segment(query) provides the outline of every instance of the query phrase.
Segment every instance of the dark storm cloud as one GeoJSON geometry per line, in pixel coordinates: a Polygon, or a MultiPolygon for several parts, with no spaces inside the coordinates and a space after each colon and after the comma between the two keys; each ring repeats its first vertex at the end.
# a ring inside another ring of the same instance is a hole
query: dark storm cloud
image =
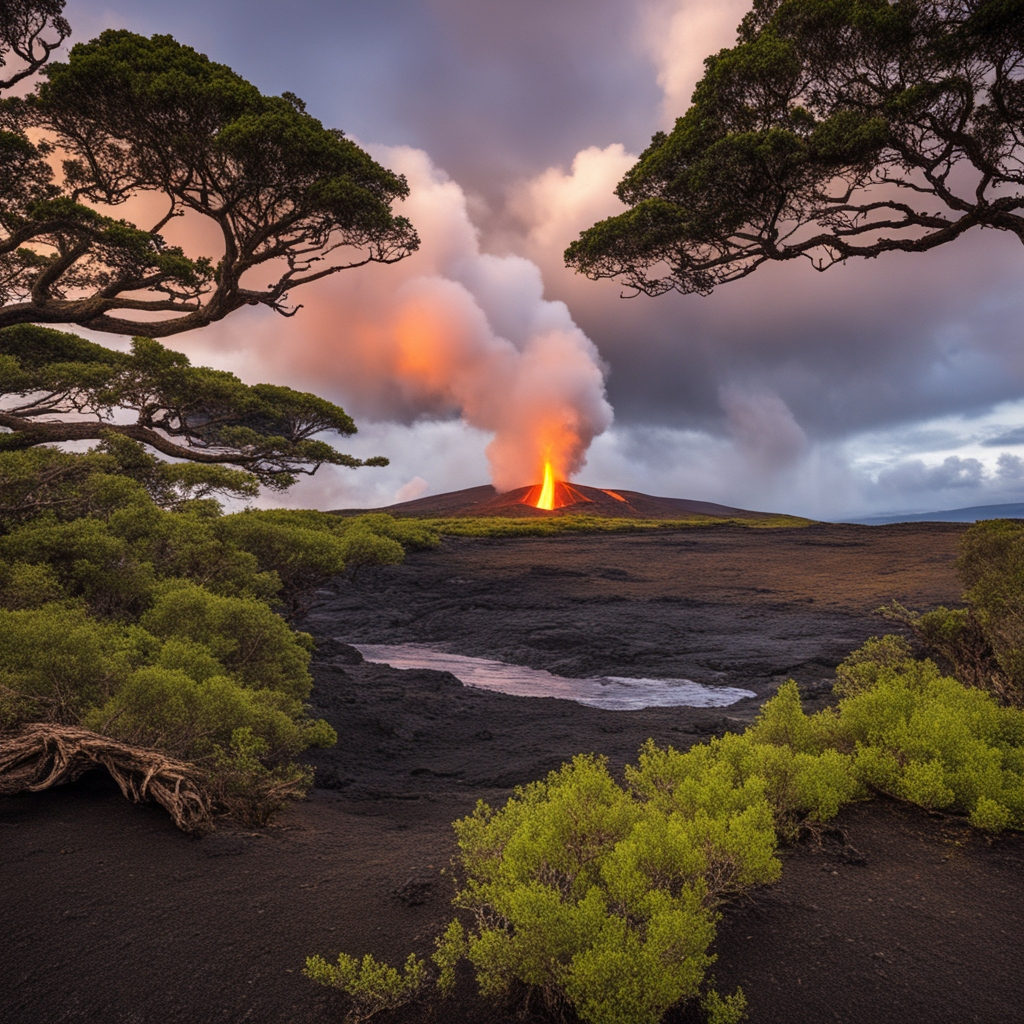
{"type": "Polygon", "coordinates": [[[878,481],[880,488],[900,494],[921,491],[941,491],[956,488],[976,488],[982,481],[985,469],[977,459],[948,456],[940,465],[929,467],[920,460],[910,460],[881,473],[878,481]]]}
{"type": "Polygon", "coordinates": [[[583,283],[560,274],[552,293],[564,299],[612,366],[608,390],[620,423],[657,422],[682,427],[719,430],[723,413],[718,390],[727,383],[755,381],[782,396],[802,427],[815,439],[834,439],[854,431],[916,421],[953,412],[975,414],[1024,394],[1024,361],[1019,356],[1024,306],[1020,285],[1024,270],[1024,252],[1014,240],[980,232],[944,250],[913,257],[899,255],[816,273],[805,265],[769,266],[753,277],[718,290],[711,297],[685,296],[621,299],[615,286],[583,283]]]}
{"type": "Polygon", "coordinates": [[[996,437],[982,441],[985,446],[998,447],[1004,447],[1010,445],[1024,445],[1024,426],[1001,434],[996,437]]]}

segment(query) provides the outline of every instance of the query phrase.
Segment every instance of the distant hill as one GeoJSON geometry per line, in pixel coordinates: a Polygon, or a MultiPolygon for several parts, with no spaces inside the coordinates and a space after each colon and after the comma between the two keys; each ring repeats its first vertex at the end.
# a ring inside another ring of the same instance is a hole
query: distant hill
{"type": "Polygon", "coordinates": [[[845,520],[851,523],[869,525],[882,525],[906,522],[973,522],[981,520],[1000,518],[1024,518],[1024,503],[1007,503],[1001,504],[969,507],[923,513],[905,514],[893,514],[845,520]]]}
{"type": "Polygon", "coordinates": [[[556,499],[565,504],[551,512],[538,509],[531,504],[539,490],[538,486],[521,488],[503,493],[497,492],[493,486],[487,485],[425,497],[376,509],[349,509],[335,510],[336,514],[357,515],[375,511],[402,517],[428,518],[486,516],[537,518],[573,514],[583,514],[618,518],[675,519],[697,515],[725,518],[763,518],[773,514],[730,507],[708,502],[653,496],[629,490],[608,490],[559,482],[556,486],[556,499]]]}

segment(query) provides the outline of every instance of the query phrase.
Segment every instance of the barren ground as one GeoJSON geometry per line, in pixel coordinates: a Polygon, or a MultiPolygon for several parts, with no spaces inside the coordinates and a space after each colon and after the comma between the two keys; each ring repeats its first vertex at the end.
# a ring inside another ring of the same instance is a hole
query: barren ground
{"type": "MultiPolygon", "coordinates": [[[[343,1003],[300,976],[307,953],[368,952],[393,960],[427,951],[449,912],[450,883],[441,873],[454,851],[449,824],[483,798],[493,803],[582,750],[606,754],[617,770],[646,738],[681,746],[749,720],[778,683],[793,675],[814,708],[826,702],[832,668],[850,649],[887,626],[870,612],[893,597],[919,609],[957,600],[952,564],[961,525],[880,527],[825,526],[785,531],[726,529],[505,540],[459,540],[323,592],[305,624],[319,639],[314,704],[342,735],[337,749],[315,753],[318,789],[260,833],[223,829],[198,841],[179,834],[159,809],[130,806],[101,775],[42,794],[0,800],[0,1020],[8,1024],[201,1024],[208,1021],[309,1024],[340,1020],[343,1003]],[[759,696],[729,708],[607,712],[563,701],[517,698],[466,689],[448,675],[355,664],[343,643],[413,641],[571,674],[661,675],[746,686],[759,696]]],[[[754,1024],[1024,1021],[1019,982],[1024,904],[1024,840],[1017,835],[990,841],[952,819],[880,802],[850,808],[837,822],[843,834],[787,849],[783,881],[728,909],[720,927],[714,973],[723,990],[743,984],[754,1024]]],[[[426,1001],[383,1019],[385,1024],[443,1021],[500,1024],[524,1018],[478,1000],[467,977],[453,1002],[426,1001]]]]}

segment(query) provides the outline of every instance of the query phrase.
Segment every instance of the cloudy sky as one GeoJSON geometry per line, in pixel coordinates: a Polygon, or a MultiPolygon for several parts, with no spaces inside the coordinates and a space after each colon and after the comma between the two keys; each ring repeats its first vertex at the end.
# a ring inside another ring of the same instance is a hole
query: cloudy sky
{"type": "Polygon", "coordinates": [[[327,126],[342,128],[387,165],[406,174],[413,189],[406,208],[423,237],[423,249],[401,265],[345,272],[293,296],[306,307],[290,320],[248,309],[200,333],[171,340],[194,360],[320,392],[356,415],[361,433],[343,446],[357,455],[388,454],[388,469],[322,472],[289,493],[288,504],[325,507],[372,506],[495,480],[502,487],[523,482],[513,443],[551,402],[572,401],[586,460],[579,482],[836,519],[890,511],[917,511],[1024,500],[1024,250],[1011,236],[982,231],[928,254],[897,254],[817,273],[805,265],[773,265],[712,295],[622,299],[616,284],[590,282],[563,269],[560,253],[581,229],[621,208],[611,190],[652,136],[684,111],[705,55],[730,44],[747,3],[734,0],[266,0],[68,0],[76,40],[89,38],[106,26],[170,34],[235,69],[267,93],[296,92],[327,126]],[[410,345],[432,345],[430,368],[410,367],[410,345]]]}

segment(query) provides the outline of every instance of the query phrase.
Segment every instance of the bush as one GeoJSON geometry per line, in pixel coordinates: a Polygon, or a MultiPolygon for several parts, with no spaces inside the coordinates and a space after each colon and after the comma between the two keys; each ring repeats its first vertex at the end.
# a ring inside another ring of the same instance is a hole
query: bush
{"type": "MultiPolygon", "coordinates": [[[[722,777],[687,785],[666,800],[647,799],[641,785],[625,790],[612,780],[602,759],[579,756],[546,779],[523,788],[498,812],[480,803],[473,815],[455,824],[465,882],[454,902],[472,912],[475,924],[463,941],[483,994],[503,994],[519,983],[539,988],[548,1006],[571,1004],[582,1020],[599,1024],[654,1024],[671,1005],[697,994],[709,963],[717,907],[725,896],[779,877],[772,813],[758,786],[733,787],[722,777]]],[[[460,934],[452,930],[439,951],[441,967],[449,963],[460,934]]],[[[645,781],[651,766],[642,764],[633,777],[645,781]]]]}
{"type": "MultiPolygon", "coordinates": [[[[538,990],[550,1009],[570,1008],[588,1024],[656,1024],[668,1008],[699,993],[709,964],[718,908],[725,899],[778,878],[777,833],[794,835],[800,822],[830,820],[846,804],[878,791],[921,806],[965,813],[976,827],[995,832],[1008,828],[1024,829],[1024,711],[1000,706],[993,696],[942,675],[934,662],[913,660],[902,637],[889,636],[871,640],[839,665],[840,706],[806,715],[794,681],[782,686],[749,729],[680,751],[646,742],[621,787],[609,776],[604,759],[580,755],[544,780],[518,789],[500,811],[480,802],[473,814],[455,823],[463,881],[453,903],[471,914],[470,928],[454,919],[437,940],[433,958],[442,992],[453,989],[458,962],[469,959],[483,995],[501,996],[520,988],[538,990]]],[[[741,990],[726,998],[711,990],[701,1001],[710,1024],[737,1024],[747,1016],[741,990]]]]}
{"type": "Polygon", "coordinates": [[[702,1007],[705,1012],[707,1024],[741,1024],[747,1017],[747,1002],[742,990],[738,988],[734,994],[723,997],[715,990],[710,990],[702,1000],[702,1007]]]}
{"type": "Polygon", "coordinates": [[[342,550],[346,566],[355,574],[360,569],[365,567],[400,563],[404,557],[404,551],[401,545],[392,538],[374,533],[359,525],[346,532],[341,541],[342,550]]]}
{"type": "Polygon", "coordinates": [[[86,713],[112,695],[140,665],[155,657],[160,643],[142,629],[97,621],[80,607],[48,604],[38,608],[15,611],[0,611],[0,727],[10,727],[29,720],[47,720],[65,724],[78,724],[86,713]]]}
{"type": "Polygon", "coordinates": [[[1024,707],[1024,521],[1003,519],[977,522],[966,531],[961,540],[957,571],[965,587],[964,598],[967,607],[960,609],[939,608],[922,614],[894,602],[879,612],[909,627],[928,652],[947,664],[959,680],[968,685],[991,691],[1008,704],[1024,707]]]}
{"type": "Polygon", "coordinates": [[[162,639],[179,639],[200,644],[245,686],[278,690],[300,699],[307,697],[313,684],[308,671],[312,641],[309,635],[295,632],[264,603],[250,598],[223,597],[191,582],[182,580],[165,582],[151,609],[140,618],[140,625],[162,639]]]}
{"type": "Polygon", "coordinates": [[[351,1004],[345,1020],[353,1024],[367,1020],[379,1011],[397,1009],[415,997],[426,982],[426,965],[411,953],[401,973],[394,967],[376,960],[368,953],[360,960],[341,952],[336,963],[332,965],[318,955],[307,958],[304,975],[321,984],[342,989],[350,998],[351,1004]]]}
{"type": "Polygon", "coordinates": [[[933,662],[907,660],[900,664],[879,666],[873,687],[841,700],[835,734],[836,747],[853,755],[853,773],[869,788],[925,807],[946,809],[971,815],[978,822],[1003,822],[998,827],[1024,828],[1024,711],[1000,706],[992,695],[966,686],[955,679],[943,676],[933,662]],[[992,810],[992,802],[1004,809],[997,813],[992,810]]]}
{"type": "Polygon", "coordinates": [[[963,536],[957,568],[966,589],[964,596],[994,654],[995,659],[1006,678],[1007,690],[1006,697],[1016,704],[1024,704],[1024,521],[1003,519],[983,521],[972,526],[963,536]]]}

